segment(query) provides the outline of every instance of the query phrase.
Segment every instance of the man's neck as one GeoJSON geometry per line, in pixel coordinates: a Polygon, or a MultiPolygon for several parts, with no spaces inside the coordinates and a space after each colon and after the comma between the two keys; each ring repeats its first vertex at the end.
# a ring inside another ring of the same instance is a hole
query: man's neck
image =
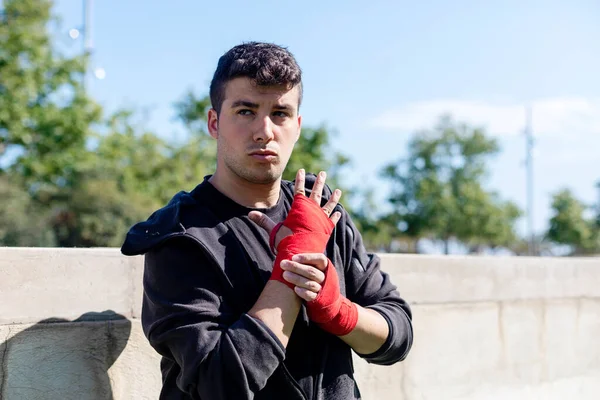
{"type": "Polygon", "coordinates": [[[258,184],[249,182],[238,177],[233,177],[219,174],[218,170],[209,178],[209,182],[219,191],[240,205],[250,208],[270,208],[277,204],[280,194],[281,182],[281,178],[272,183],[266,184],[258,184]]]}

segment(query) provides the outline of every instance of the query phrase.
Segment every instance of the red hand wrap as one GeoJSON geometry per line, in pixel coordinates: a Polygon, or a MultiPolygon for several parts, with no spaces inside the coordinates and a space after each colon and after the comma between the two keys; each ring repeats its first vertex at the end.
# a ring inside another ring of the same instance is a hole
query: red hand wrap
{"type": "Polygon", "coordinates": [[[339,281],[335,267],[329,259],[328,265],[325,272],[325,279],[322,284],[322,288],[314,300],[306,303],[307,309],[307,313],[310,319],[318,324],[321,328],[330,333],[338,336],[342,336],[348,334],[355,328],[358,320],[358,310],[355,304],[340,294],[339,281]]]}
{"type": "MultiPolygon", "coordinates": [[[[312,200],[301,194],[295,195],[293,203],[289,213],[283,224],[294,233],[281,240],[277,247],[277,254],[270,280],[276,280],[282,282],[292,289],[296,286],[283,278],[283,271],[280,266],[281,260],[290,260],[295,254],[306,253],[321,253],[325,251],[327,243],[334,227],[333,223],[318,205],[312,200]]],[[[273,244],[279,226],[272,230],[270,241],[273,244]]]]}
{"type": "MultiPolygon", "coordinates": [[[[270,279],[279,281],[294,289],[295,285],[283,279],[283,271],[280,266],[281,260],[290,260],[295,254],[306,253],[321,253],[325,251],[327,243],[334,227],[333,223],[317,204],[302,194],[297,194],[295,198],[290,211],[285,221],[276,225],[270,235],[270,244],[272,248],[278,230],[283,224],[294,233],[281,240],[277,247],[277,254],[270,279]]],[[[315,300],[306,303],[309,318],[329,333],[340,336],[350,333],[356,326],[358,319],[358,311],[356,305],[340,294],[339,279],[334,266],[329,259],[328,265],[325,271],[325,279],[322,284],[322,288],[315,300]]]]}

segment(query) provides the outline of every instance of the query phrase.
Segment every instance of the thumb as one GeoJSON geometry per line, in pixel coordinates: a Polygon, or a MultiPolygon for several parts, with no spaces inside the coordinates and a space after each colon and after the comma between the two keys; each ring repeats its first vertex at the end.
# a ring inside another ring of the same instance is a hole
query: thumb
{"type": "Polygon", "coordinates": [[[276,224],[266,215],[261,212],[257,211],[251,211],[248,215],[251,220],[265,230],[269,235],[274,228],[276,224]]]}

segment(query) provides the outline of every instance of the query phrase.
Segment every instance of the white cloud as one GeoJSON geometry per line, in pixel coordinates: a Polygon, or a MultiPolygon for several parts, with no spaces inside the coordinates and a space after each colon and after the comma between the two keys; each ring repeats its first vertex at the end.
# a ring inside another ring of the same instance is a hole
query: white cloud
{"type": "Polygon", "coordinates": [[[496,104],[482,101],[444,100],[434,100],[410,103],[384,112],[370,121],[370,125],[376,128],[411,133],[419,129],[430,128],[441,114],[450,114],[457,120],[485,127],[489,133],[498,136],[509,136],[522,134],[525,126],[525,107],[531,105],[532,109],[533,130],[536,137],[549,137],[566,138],[600,136],[600,99],[590,99],[575,97],[569,98],[547,98],[534,101],[529,104],[496,104]]]}

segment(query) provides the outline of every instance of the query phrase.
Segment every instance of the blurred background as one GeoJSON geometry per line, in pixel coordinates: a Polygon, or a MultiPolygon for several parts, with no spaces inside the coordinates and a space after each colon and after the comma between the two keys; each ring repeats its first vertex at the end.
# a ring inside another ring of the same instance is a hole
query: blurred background
{"type": "Polygon", "coordinates": [[[245,41],[266,41],[285,46],[295,55],[304,73],[303,132],[285,175],[289,180],[300,167],[312,172],[327,169],[330,185],[343,189],[343,202],[361,230],[368,249],[382,252],[556,256],[588,256],[600,253],[600,2],[595,0],[557,1],[361,1],[245,2],[74,0],[2,0],[0,5],[0,246],[71,247],[119,247],[129,226],[147,217],[180,190],[190,191],[215,168],[215,143],[206,132],[206,113],[210,106],[208,87],[219,57],[231,47],[245,41]]]}

